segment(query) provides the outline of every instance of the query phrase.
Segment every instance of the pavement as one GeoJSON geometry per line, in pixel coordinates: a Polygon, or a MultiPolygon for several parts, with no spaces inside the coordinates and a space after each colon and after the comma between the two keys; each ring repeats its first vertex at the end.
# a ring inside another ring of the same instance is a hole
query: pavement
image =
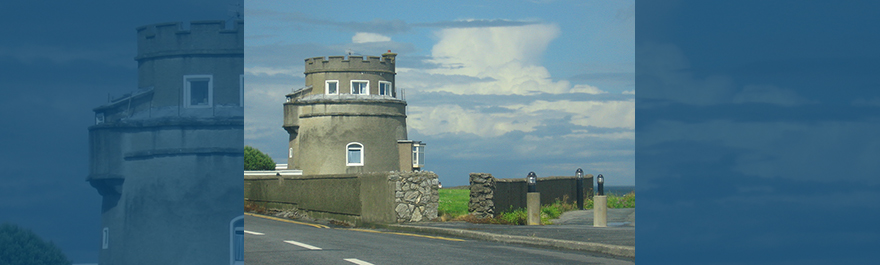
{"type": "Polygon", "coordinates": [[[593,227],[593,210],[583,210],[566,212],[558,219],[551,220],[552,225],[529,226],[521,226],[490,224],[476,224],[456,221],[450,222],[428,222],[382,225],[373,225],[376,227],[390,230],[450,236],[505,243],[588,252],[604,255],[635,259],[635,208],[627,209],[608,209],[607,216],[607,227],[593,227]]]}

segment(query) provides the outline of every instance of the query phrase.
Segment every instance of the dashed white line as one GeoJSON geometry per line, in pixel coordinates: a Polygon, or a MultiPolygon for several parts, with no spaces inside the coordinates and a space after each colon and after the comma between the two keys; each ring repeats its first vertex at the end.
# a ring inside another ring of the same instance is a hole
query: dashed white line
{"type": "Polygon", "coordinates": [[[295,245],[308,249],[313,250],[322,250],[321,248],[298,242],[289,240],[283,242],[295,245]]]}
{"type": "Polygon", "coordinates": [[[344,259],[344,260],[355,264],[362,265],[374,265],[374,264],[364,261],[354,258],[350,258],[348,259],[344,259]]]}
{"type": "Polygon", "coordinates": [[[255,235],[266,235],[263,233],[256,232],[245,230],[243,231],[243,232],[248,234],[255,235]]]}

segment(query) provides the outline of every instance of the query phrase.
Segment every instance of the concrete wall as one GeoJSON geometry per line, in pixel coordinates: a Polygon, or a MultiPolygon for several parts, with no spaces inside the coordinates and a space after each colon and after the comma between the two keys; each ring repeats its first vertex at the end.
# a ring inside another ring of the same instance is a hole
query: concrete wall
{"type": "Polygon", "coordinates": [[[91,165],[88,180],[102,196],[102,226],[109,230],[109,247],[100,251],[100,264],[192,264],[206,261],[213,257],[212,263],[228,263],[229,249],[229,222],[242,214],[242,202],[236,199],[244,191],[236,173],[244,165],[240,143],[243,139],[243,122],[239,119],[216,119],[199,121],[175,120],[126,123],[107,123],[90,127],[91,147],[91,165]]]}
{"type": "MultiPolygon", "coordinates": [[[[477,212],[481,216],[489,216],[514,209],[526,208],[526,196],[528,188],[525,178],[519,179],[498,179],[484,173],[472,173],[470,186],[471,192],[471,204],[468,211],[477,212]]],[[[577,192],[576,177],[551,177],[537,178],[536,189],[540,194],[542,205],[551,204],[566,197],[568,203],[576,203],[576,196],[577,192]]],[[[593,178],[592,174],[585,174],[584,179],[584,193],[585,199],[592,198],[593,188],[593,178]]]]}
{"type": "MultiPolygon", "coordinates": [[[[228,28],[225,21],[190,22],[188,28],[181,23],[166,23],[144,26],[137,29],[138,53],[138,90],[95,108],[96,124],[89,127],[90,151],[90,173],[86,180],[102,195],[102,227],[108,230],[108,248],[100,247],[100,264],[230,264],[230,222],[242,216],[242,183],[237,172],[243,168],[243,108],[240,103],[240,77],[243,73],[243,21],[236,21],[228,28]],[[198,108],[186,108],[182,106],[184,75],[212,75],[214,105],[198,108]]],[[[103,231],[95,231],[95,237],[102,238],[103,231]]]]}
{"type": "Polygon", "coordinates": [[[356,173],[398,171],[401,167],[398,140],[406,139],[406,129],[405,102],[400,100],[364,97],[353,95],[340,95],[330,98],[306,98],[285,104],[285,127],[290,132],[289,145],[294,154],[288,163],[290,169],[301,169],[305,175],[347,174],[356,173]],[[347,145],[354,142],[362,144],[364,157],[363,166],[350,166],[346,165],[347,145]],[[296,118],[289,117],[296,114],[296,118]]]}
{"type": "Polygon", "coordinates": [[[436,183],[437,175],[431,172],[398,172],[297,176],[266,176],[245,172],[244,181],[245,189],[244,194],[246,202],[256,204],[267,208],[284,209],[294,208],[307,212],[312,218],[335,219],[349,222],[359,225],[365,223],[387,223],[417,221],[436,218],[438,196],[436,183]],[[398,207],[402,204],[409,205],[405,200],[410,200],[414,205],[407,214],[401,214],[398,207]],[[407,196],[414,189],[421,189],[423,193],[407,196]],[[413,209],[418,209],[418,213],[414,214],[413,209]]]}
{"type": "Polygon", "coordinates": [[[232,111],[238,112],[237,108],[229,110],[223,107],[240,107],[240,78],[243,73],[243,21],[237,21],[233,28],[227,28],[224,21],[192,21],[187,29],[180,23],[165,23],[138,27],[138,56],[134,59],[138,60],[138,88],[156,87],[152,100],[153,116],[173,114],[177,116],[215,116],[217,112],[232,111]],[[180,108],[183,102],[184,75],[213,75],[213,108],[180,108]]]}
{"type": "MultiPolygon", "coordinates": [[[[379,95],[379,81],[384,81],[391,82],[392,92],[396,91],[395,89],[395,53],[385,53],[382,57],[370,56],[347,56],[349,57],[342,56],[318,57],[305,59],[305,86],[312,86],[312,90],[305,95],[325,94],[325,80],[338,80],[338,93],[343,94],[351,94],[351,80],[369,80],[369,95],[379,95]]],[[[397,97],[396,92],[392,96],[397,97]]]]}

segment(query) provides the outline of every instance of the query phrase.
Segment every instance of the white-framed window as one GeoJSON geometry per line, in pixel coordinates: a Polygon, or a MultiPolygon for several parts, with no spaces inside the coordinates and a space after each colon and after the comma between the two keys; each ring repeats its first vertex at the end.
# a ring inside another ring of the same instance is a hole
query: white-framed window
{"type": "Polygon", "coordinates": [[[369,80],[351,80],[351,94],[355,94],[368,95],[369,93],[369,80]]]}
{"type": "Polygon", "coordinates": [[[364,166],[364,147],[361,143],[353,142],[346,145],[346,166],[364,166]]]}
{"type": "Polygon", "coordinates": [[[293,148],[289,148],[289,158],[293,158],[293,148]]]}
{"type": "Polygon", "coordinates": [[[392,89],[392,83],[387,81],[379,81],[379,95],[393,96],[392,89]]]}
{"type": "Polygon", "coordinates": [[[240,75],[240,105],[238,105],[242,107],[244,106],[243,101],[244,103],[244,86],[243,75],[244,74],[240,75]]]}
{"type": "Polygon", "coordinates": [[[95,114],[95,124],[103,124],[105,120],[104,117],[104,113],[102,112],[100,112],[95,114]]]}
{"type": "Polygon", "coordinates": [[[230,222],[230,265],[244,265],[244,224],[243,215],[233,218],[230,222]]]}
{"type": "Polygon", "coordinates": [[[337,94],[339,93],[338,88],[338,80],[326,80],[325,83],[325,93],[333,95],[333,94],[337,94]]]}
{"type": "Polygon", "coordinates": [[[213,75],[184,75],[184,89],[183,94],[184,102],[184,106],[188,108],[207,108],[212,106],[213,102],[213,75]]]}
{"type": "Polygon", "coordinates": [[[426,146],[419,144],[414,144],[412,148],[413,155],[413,159],[412,159],[414,168],[415,167],[420,167],[424,166],[424,147],[426,146]]]}
{"type": "Polygon", "coordinates": [[[109,247],[109,229],[108,227],[104,227],[102,230],[102,249],[108,249],[109,247]]]}

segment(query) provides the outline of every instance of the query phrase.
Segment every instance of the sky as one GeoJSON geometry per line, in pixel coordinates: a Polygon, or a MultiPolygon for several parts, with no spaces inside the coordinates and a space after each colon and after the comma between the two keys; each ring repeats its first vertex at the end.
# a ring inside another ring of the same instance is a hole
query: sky
{"type": "Polygon", "coordinates": [[[872,264],[880,238],[878,210],[880,175],[880,93],[877,80],[880,37],[874,30],[880,23],[877,2],[761,1],[666,1],[662,3],[644,2],[640,7],[636,46],[636,82],[640,85],[636,100],[636,154],[642,224],[636,231],[639,260],[654,264],[872,264]]]}
{"type": "MultiPolygon", "coordinates": [[[[285,92],[302,86],[303,58],[342,54],[350,49],[357,54],[376,55],[390,49],[398,54],[398,85],[408,91],[410,138],[427,142],[427,169],[437,172],[446,185],[464,185],[467,173],[482,171],[501,177],[521,177],[533,170],[540,176],[568,175],[580,166],[588,173],[604,173],[609,184],[633,184],[638,169],[641,225],[636,230],[641,264],[872,264],[879,236],[878,219],[880,142],[875,136],[880,119],[879,62],[878,4],[869,2],[744,1],[728,2],[686,1],[644,2],[636,12],[632,2],[547,0],[497,4],[493,2],[403,2],[369,6],[356,3],[301,3],[273,6],[255,0],[246,2],[246,126],[248,143],[283,159],[286,137],[281,126],[281,106],[285,92]]],[[[88,173],[88,126],[94,122],[91,109],[105,103],[108,95],[118,96],[136,89],[135,27],[152,23],[226,18],[227,2],[205,1],[97,2],[4,1],[0,7],[6,38],[0,38],[0,173],[0,221],[20,225],[59,245],[75,263],[95,263],[100,239],[100,195],[84,181],[88,173]]]]}
{"type": "Polygon", "coordinates": [[[200,20],[223,20],[227,18],[231,4],[241,2],[231,1],[88,1],[84,2],[48,1],[4,1],[0,6],[0,20],[5,27],[0,31],[4,36],[0,41],[0,156],[0,223],[8,222],[31,230],[45,240],[52,241],[75,263],[96,263],[101,241],[100,213],[102,197],[85,180],[89,173],[88,126],[95,124],[92,109],[107,103],[108,96],[116,97],[137,90],[136,27],[165,22],[200,20]]]}
{"type": "Polygon", "coordinates": [[[347,54],[377,56],[390,50],[397,54],[396,87],[406,91],[408,138],[427,143],[425,170],[436,172],[445,186],[467,185],[469,172],[488,172],[499,178],[523,178],[532,170],[539,176],[572,176],[577,167],[592,175],[604,174],[607,185],[635,185],[634,136],[635,114],[635,1],[386,1],[381,4],[368,2],[309,1],[305,2],[268,1],[248,1],[245,6],[245,53],[245,143],[269,154],[278,163],[287,163],[287,134],[281,127],[284,95],[304,86],[304,58],[347,54]]]}

